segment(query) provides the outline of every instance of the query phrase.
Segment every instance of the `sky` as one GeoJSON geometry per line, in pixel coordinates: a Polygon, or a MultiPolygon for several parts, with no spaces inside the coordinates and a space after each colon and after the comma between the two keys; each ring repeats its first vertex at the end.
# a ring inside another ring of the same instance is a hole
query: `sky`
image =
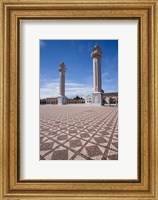
{"type": "Polygon", "coordinates": [[[64,63],[67,69],[65,77],[65,94],[68,98],[72,98],[77,95],[84,98],[89,95],[93,94],[93,63],[90,55],[95,45],[97,44],[101,47],[103,54],[101,61],[102,83],[102,89],[106,92],[118,92],[118,40],[40,40],[40,98],[57,97],[59,94],[59,72],[58,70],[61,62],[65,62],[64,63]]]}

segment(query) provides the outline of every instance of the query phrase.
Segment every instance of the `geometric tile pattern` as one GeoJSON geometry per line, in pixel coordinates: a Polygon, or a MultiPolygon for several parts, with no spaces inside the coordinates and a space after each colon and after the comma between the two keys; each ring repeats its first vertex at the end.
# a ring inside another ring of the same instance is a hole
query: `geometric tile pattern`
{"type": "Polygon", "coordinates": [[[101,106],[103,107],[80,105],[68,105],[64,106],[52,105],[40,105],[40,160],[118,160],[118,107],[111,107],[101,106]]]}

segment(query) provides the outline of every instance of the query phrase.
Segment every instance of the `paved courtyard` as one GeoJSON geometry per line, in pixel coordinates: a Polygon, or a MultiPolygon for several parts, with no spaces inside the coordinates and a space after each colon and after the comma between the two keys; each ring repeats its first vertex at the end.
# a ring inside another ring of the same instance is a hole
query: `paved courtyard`
{"type": "Polygon", "coordinates": [[[118,160],[118,107],[108,107],[102,106],[102,107],[79,105],[67,105],[63,106],[53,105],[40,105],[40,160],[118,160]]]}

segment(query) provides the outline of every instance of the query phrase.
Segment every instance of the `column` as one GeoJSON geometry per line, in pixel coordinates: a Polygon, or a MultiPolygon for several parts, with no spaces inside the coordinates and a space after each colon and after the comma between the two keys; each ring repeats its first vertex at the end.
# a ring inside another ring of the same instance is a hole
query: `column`
{"type": "Polygon", "coordinates": [[[66,68],[64,63],[62,62],[59,67],[60,77],[59,93],[58,100],[58,105],[62,105],[67,104],[67,99],[65,95],[65,78],[66,68]]]}
{"type": "Polygon", "coordinates": [[[96,105],[102,105],[102,97],[101,92],[102,88],[101,71],[101,59],[103,54],[101,49],[99,45],[95,45],[91,54],[91,58],[93,59],[93,90],[92,99],[92,103],[96,105]]]}

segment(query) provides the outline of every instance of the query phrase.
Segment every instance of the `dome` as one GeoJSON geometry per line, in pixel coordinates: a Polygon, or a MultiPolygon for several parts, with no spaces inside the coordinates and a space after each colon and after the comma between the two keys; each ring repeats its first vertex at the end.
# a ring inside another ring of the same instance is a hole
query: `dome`
{"type": "Polygon", "coordinates": [[[67,72],[66,71],[66,67],[64,63],[65,62],[61,62],[60,66],[59,67],[59,71],[67,72]]]}
{"type": "Polygon", "coordinates": [[[93,49],[93,50],[91,54],[92,59],[96,57],[100,57],[101,58],[103,54],[101,49],[99,45],[97,44],[96,44],[93,49]]]}

